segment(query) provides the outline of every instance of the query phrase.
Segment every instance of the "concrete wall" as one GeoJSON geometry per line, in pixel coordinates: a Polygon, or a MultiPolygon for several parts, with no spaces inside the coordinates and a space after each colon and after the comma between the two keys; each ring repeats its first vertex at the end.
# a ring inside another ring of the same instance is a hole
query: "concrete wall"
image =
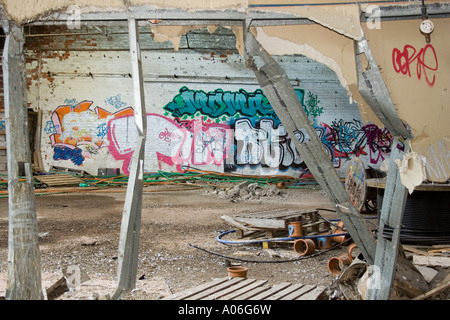
{"type": "MultiPolygon", "coordinates": [[[[308,171],[250,71],[245,67],[243,59],[236,49],[236,39],[232,31],[222,27],[211,33],[204,28],[192,31],[181,38],[178,52],[174,51],[171,41],[157,42],[153,40],[154,33],[146,28],[141,28],[143,70],[144,74],[148,128],[146,147],[145,171],[180,170],[185,166],[209,170],[250,174],[289,174],[297,177],[307,175],[308,171]]],[[[61,27],[36,27],[26,39],[26,50],[30,109],[42,111],[41,156],[45,171],[54,166],[79,169],[95,175],[99,168],[121,168],[121,172],[127,173],[135,141],[132,88],[126,28],[108,27],[101,32],[93,28],[78,29],[76,35],[67,35],[68,31],[61,27]]],[[[378,167],[390,151],[391,136],[385,129],[381,129],[370,123],[363,123],[357,104],[351,101],[334,72],[328,67],[302,55],[275,56],[287,73],[334,164],[341,176],[345,176],[347,160],[359,155],[367,166],[378,167]]]]}

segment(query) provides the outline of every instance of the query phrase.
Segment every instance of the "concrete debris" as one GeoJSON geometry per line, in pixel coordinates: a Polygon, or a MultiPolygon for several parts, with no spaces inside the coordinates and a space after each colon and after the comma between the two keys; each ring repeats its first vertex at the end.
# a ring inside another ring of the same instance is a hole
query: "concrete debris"
{"type": "Polygon", "coordinates": [[[286,196],[286,194],[283,189],[278,188],[277,185],[264,185],[262,186],[257,183],[249,183],[247,180],[230,188],[216,188],[212,193],[216,194],[218,197],[233,200],[258,200],[262,198],[273,198],[280,197],[282,198],[286,196]]]}

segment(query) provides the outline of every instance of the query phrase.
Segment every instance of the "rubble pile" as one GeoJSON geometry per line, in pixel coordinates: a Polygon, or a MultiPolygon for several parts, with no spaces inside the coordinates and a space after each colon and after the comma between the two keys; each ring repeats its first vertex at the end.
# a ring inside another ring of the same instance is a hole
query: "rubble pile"
{"type": "Polygon", "coordinates": [[[209,191],[215,194],[220,198],[224,198],[232,200],[258,200],[262,198],[282,198],[286,196],[286,194],[282,188],[280,188],[276,185],[261,185],[255,182],[251,183],[247,181],[244,181],[230,188],[217,188],[213,191],[209,191]]]}

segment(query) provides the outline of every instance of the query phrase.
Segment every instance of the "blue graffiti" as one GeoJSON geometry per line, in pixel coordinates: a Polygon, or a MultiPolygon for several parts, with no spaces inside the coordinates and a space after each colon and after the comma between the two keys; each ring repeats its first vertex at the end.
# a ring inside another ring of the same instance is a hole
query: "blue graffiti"
{"type": "Polygon", "coordinates": [[[51,120],[50,120],[46,122],[46,127],[45,125],[44,132],[47,134],[52,134],[57,132],[56,129],[59,128],[59,125],[54,125],[53,121],[51,120]]]}
{"type": "Polygon", "coordinates": [[[120,109],[126,107],[127,104],[126,103],[122,101],[120,94],[115,95],[117,96],[112,96],[108,98],[105,99],[105,104],[108,104],[116,108],[116,109],[120,109]]]}
{"type": "Polygon", "coordinates": [[[64,101],[65,104],[72,107],[76,106],[78,103],[76,99],[75,98],[71,99],[66,98],[64,101]]]}
{"type": "MultiPolygon", "coordinates": [[[[231,116],[239,115],[240,116],[251,117],[260,116],[277,118],[276,114],[262,90],[258,89],[253,92],[247,92],[241,88],[238,92],[224,91],[220,88],[210,92],[205,92],[201,90],[191,90],[186,87],[182,87],[172,101],[163,108],[170,112],[174,117],[193,116],[198,112],[212,118],[217,118],[224,115],[231,116]]],[[[303,105],[304,91],[299,89],[294,89],[303,105]]]]}
{"type": "Polygon", "coordinates": [[[65,147],[55,147],[54,150],[53,160],[70,160],[76,165],[80,165],[84,162],[84,158],[81,153],[82,153],[82,150],[78,148],[73,149],[65,147]]]}
{"type": "Polygon", "coordinates": [[[106,123],[103,123],[97,127],[98,131],[97,132],[97,137],[101,138],[102,139],[106,136],[109,131],[109,128],[106,123]]]}
{"type": "Polygon", "coordinates": [[[5,121],[6,120],[0,120],[0,130],[4,130],[6,128],[5,121]]]}

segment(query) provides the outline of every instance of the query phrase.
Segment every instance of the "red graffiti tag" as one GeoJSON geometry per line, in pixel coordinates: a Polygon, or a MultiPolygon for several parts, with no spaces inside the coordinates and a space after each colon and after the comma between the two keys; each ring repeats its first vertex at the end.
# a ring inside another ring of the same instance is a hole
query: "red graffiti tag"
{"type": "Polygon", "coordinates": [[[422,72],[428,85],[433,86],[435,82],[435,75],[433,75],[431,81],[426,71],[436,71],[438,68],[438,62],[436,53],[434,48],[431,44],[427,44],[424,48],[417,52],[416,48],[410,45],[405,45],[402,52],[396,48],[393,49],[392,54],[392,59],[394,70],[398,73],[402,73],[403,75],[407,75],[411,77],[410,65],[416,60],[416,66],[417,78],[421,80],[422,72]],[[428,60],[429,64],[425,61],[427,52],[429,56],[428,60]]]}
{"type": "Polygon", "coordinates": [[[161,139],[167,142],[171,142],[173,139],[177,140],[182,138],[179,134],[171,132],[166,128],[165,127],[165,131],[160,132],[159,135],[159,139],[161,139]]]}

